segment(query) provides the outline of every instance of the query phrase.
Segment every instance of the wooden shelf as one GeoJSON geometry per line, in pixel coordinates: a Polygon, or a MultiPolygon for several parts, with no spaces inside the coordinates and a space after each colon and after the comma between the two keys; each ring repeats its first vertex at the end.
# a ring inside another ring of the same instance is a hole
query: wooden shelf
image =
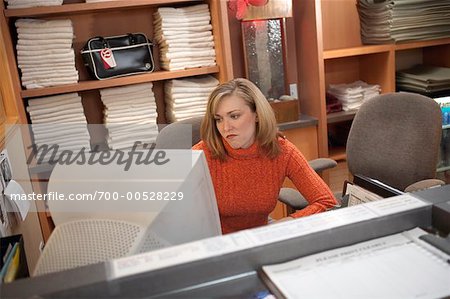
{"type": "Polygon", "coordinates": [[[440,167],[435,171],[438,172],[442,172],[449,171],[450,169],[450,165],[446,166],[440,167]]]}
{"type": "Polygon", "coordinates": [[[76,84],[69,84],[37,89],[23,90],[21,92],[22,98],[28,98],[53,95],[64,93],[93,90],[112,87],[122,86],[140,83],[158,81],[172,79],[209,74],[214,74],[219,72],[219,66],[215,66],[213,67],[205,67],[174,71],[158,71],[150,73],[103,80],[98,80],[82,81],[76,84]]]}
{"type": "Polygon", "coordinates": [[[427,47],[435,46],[444,45],[450,44],[450,38],[446,38],[444,39],[439,39],[423,41],[417,41],[404,43],[396,44],[395,46],[395,50],[403,50],[420,48],[427,47]]]}
{"type": "Polygon", "coordinates": [[[346,48],[341,49],[325,50],[323,53],[323,59],[331,59],[361,55],[373,54],[387,52],[392,51],[393,47],[392,43],[387,45],[372,45],[356,47],[346,48]]]}
{"type": "Polygon", "coordinates": [[[350,111],[343,111],[327,114],[327,123],[330,124],[346,121],[351,120],[353,120],[354,117],[357,111],[358,110],[352,110],[350,111]]]}
{"type": "Polygon", "coordinates": [[[6,9],[4,13],[7,18],[12,17],[44,17],[70,14],[91,13],[114,9],[116,10],[122,8],[124,9],[129,8],[134,8],[142,6],[155,6],[167,4],[170,2],[171,5],[178,3],[189,3],[198,2],[201,0],[169,0],[171,1],[163,0],[128,0],[124,1],[109,1],[93,3],[80,3],[66,4],[58,6],[37,7],[14,9],[6,9]]]}
{"type": "Polygon", "coordinates": [[[329,158],[330,158],[336,161],[341,161],[346,160],[346,150],[344,146],[340,146],[342,147],[330,147],[329,150],[329,158]]]}

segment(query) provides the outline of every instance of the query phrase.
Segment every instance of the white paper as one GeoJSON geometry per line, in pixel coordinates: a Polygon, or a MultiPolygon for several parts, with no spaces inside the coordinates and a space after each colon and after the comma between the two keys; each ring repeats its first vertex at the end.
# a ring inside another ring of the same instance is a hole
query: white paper
{"type": "Polygon", "coordinates": [[[392,197],[377,201],[367,203],[366,206],[377,214],[377,215],[382,216],[396,213],[422,207],[430,204],[423,201],[409,194],[404,194],[398,196],[392,197]]]}
{"type": "Polygon", "coordinates": [[[450,265],[445,258],[435,255],[421,246],[416,238],[425,232],[419,233],[416,228],[412,233],[400,234],[384,237],[312,255],[282,264],[262,267],[272,281],[287,298],[365,298],[369,297],[374,298],[435,298],[446,297],[450,295],[450,265]]]}
{"type": "Polygon", "coordinates": [[[145,253],[117,259],[111,262],[112,267],[112,279],[136,274],[162,268],[217,256],[249,248],[255,245],[250,240],[244,230],[240,232],[231,234],[224,236],[219,236],[166,248],[145,253]]]}
{"type": "Polygon", "coordinates": [[[25,193],[25,192],[19,183],[14,180],[10,180],[4,192],[4,193],[9,201],[10,200],[12,204],[16,207],[23,221],[26,217],[30,207],[30,201],[28,200],[21,200],[18,198],[26,198],[25,193]],[[16,200],[13,199],[16,198],[16,200]]]}

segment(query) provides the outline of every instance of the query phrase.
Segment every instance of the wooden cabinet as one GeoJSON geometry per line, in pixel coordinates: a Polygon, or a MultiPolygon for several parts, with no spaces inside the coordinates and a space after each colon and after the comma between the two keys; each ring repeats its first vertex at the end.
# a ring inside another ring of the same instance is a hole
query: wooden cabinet
{"type": "MultiPolygon", "coordinates": [[[[210,74],[214,76],[221,82],[225,82],[233,77],[231,65],[231,55],[226,2],[218,0],[142,0],[126,1],[118,0],[93,3],[86,3],[82,0],[66,0],[62,6],[39,7],[18,9],[5,9],[3,1],[1,4],[2,14],[0,18],[2,33],[1,53],[2,57],[2,73],[8,74],[8,99],[18,103],[15,117],[23,123],[27,123],[28,118],[24,108],[28,100],[33,98],[73,92],[78,92],[81,96],[86,117],[89,124],[101,124],[103,119],[103,108],[100,98],[99,89],[148,82],[153,82],[155,96],[157,104],[158,123],[166,123],[163,86],[165,80],[210,74]],[[159,71],[159,52],[156,44],[154,48],[154,54],[156,69],[153,73],[143,74],[100,81],[91,79],[83,63],[80,51],[88,39],[95,36],[111,36],[143,31],[153,41],[153,13],[161,6],[183,7],[207,2],[210,9],[216,55],[216,66],[195,68],[176,71],[159,71]],[[21,87],[19,72],[15,52],[15,45],[17,41],[15,21],[20,18],[39,18],[48,20],[59,19],[70,19],[73,25],[75,37],[73,41],[73,46],[75,53],[75,66],[79,73],[79,82],[75,84],[70,84],[44,88],[26,90],[21,87]]],[[[49,172],[47,168],[41,171],[32,170],[33,190],[38,193],[45,193],[49,172]]],[[[39,213],[44,240],[48,239],[52,229],[51,219],[47,213],[39,213]]],[[[96,144],[96,139],[90,141],[96,144]]]]}
{"type": "Polygon", "coordinates": [[[348,83],[358,80],[362,80],[371,84],[379,84],[382,93],[395,92],[395,70],[421,63],[447,67],[450,67],[450,38],[435,40],[407,42],[399,44],[373,45],[362,45],[360,35],[359,18],[355,0],[313,0],[309,1],[293,1],[293,8],[294,14],[298,79],[300,104],[303,113],[316,117],[318,121],[318,148],[320,157],[345,158],[345,148],[335,149],[328,147],[328,134],[337,124],[350,121],[355,113],[326,114],[325,92],[329,84],[348,83]]]}

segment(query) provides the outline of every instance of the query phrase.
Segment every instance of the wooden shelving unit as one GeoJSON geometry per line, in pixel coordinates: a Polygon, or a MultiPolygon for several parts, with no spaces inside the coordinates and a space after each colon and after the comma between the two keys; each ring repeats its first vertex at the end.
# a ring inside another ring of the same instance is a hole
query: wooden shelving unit
{"type": "Polygon", "coordinates": [[[380,84],[382,94],[396,91],[395,84],[395,74],[398,62],[410,49],[420,53],[414,57],[414,63],[422,63],[446,67],[450,67],[450,38],[431,40],[403,42],[397,44],[363,45],[360,36],[359,16],[354,0],[317,0],[313,1],[293,1],[293,6],[295,29],[295,36],[297,44],[297,64],[300,106],[303,112],[318,119],[318,141],[319,157],[345,158],[345,149],[328,149],[328,135],[330,127],[345,121],[351,121],[355,115],[344,113],[326,115],[326,88],[331,84],[349,83],[359,80],[372,84],[380,84]]]}
{"type": "MultiPolygon", "coordinates": [[[[81,95],[85,113],[89,124],[95,124],[102,123],[103,116],[102,105],[99,96],[98,89],[148,82],[153,82],[158,114],[158,123],[165,123],[165,105],[163,87],[165,80],[176,79],[204,75],[213,75],[221,82],[227,81],[233,77],[231,58],[231,50],[228,26],[227,5],[225,1],[217,0],[157,0],[109,1],[93,3],[86,3],[82,0],[66,0],[62,6],[39,7],[16,9],[5,9],[4,1],[0,5],[2,12],[0,17],[1,33],[0,53],[2,57],[0,66],[6,69],[2,72],[2,85],[6,84],[3,78],[3,74],[7,74],[10,79],[4,90],[9,93],[6,98],[12,102],[16,108],[12,114],[20,123],[27,123],[27,114],[25,109],[28,99],[65,93],[77,92],[81,95]],[[165,71],[159,69],[159,50],[156,44],[153,50],[156,69],[153,73],[149,73],[106,80],[93,80],[84,65],[80,52],[87,40],[95,36],[111,36],[124,34],[132,32],[142,32],[153,41],[153,15],[159,6],[187,6],[202,3],[209,4],[216,54],[216,66],[210,67],[193,68],[179,71],[165,71]],[[36,89],[26,90],[21,87],[20,76],[15,55],[15,44],[17,40],[15,26],[15,21],[20,18],[39,18],[48,20],[57,19],[71,19],[74,30],[73,46],[75,54],[75,66],[79,74],[79,83],[36,89]]],[[[33,185],[34,193],[45,193],[49,173],[52,169],[45,165],[35,166],[30,166],[30,174],[33,185]]],[[[42,233],[45,241],[50,236],[53,226],[49,213],[45,211],[45,207],[40,202],[39,215],[42,233]]],[[[30,144],[31,136],[24,142],[30,144]]]]}

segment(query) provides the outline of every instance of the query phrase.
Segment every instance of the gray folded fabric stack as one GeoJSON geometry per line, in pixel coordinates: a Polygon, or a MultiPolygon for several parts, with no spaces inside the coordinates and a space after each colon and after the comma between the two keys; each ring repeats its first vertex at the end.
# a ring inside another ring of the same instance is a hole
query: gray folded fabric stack
{"type": "Polygon", "coordinates": [[[180,121],[191,117],[204,116],[206,111],[207,101],[210,94],[220,82],[211,75],[193,78],[177,79],[171,80],[165,83],[166,118],[170,122],[180,121]]]}
{"type": "Polygon", "coordinates": [[[446,0],[388,0],[384,1],[366,0],[357,0],[357,7],[360,19],[361,31],[361,39],[364,44],[379,44],[404,41],[413,40],[425,40],[450,37],[450,1],[446,0]]]}
{"type": "Polygon", "coordinates": [[[104,114],[104,122],[108,131],[108,144],[111,149],[127,149],[132,148],[136,141],[149,144],[154,143],[158,134],[157,118],[156,103],[153,91],[153,83],[143,83],[127,86],[104,89],[100,90],[101,99],[105,107],[104,114]]]}
{"type": "Polygon", "coordinates": [[[23,8],[31,7],[48,6],[54,6],[61,5],[63,4],[63,0],[6,0],[8,9],[23,8]]]}
{"type": "Polygon", "coordinates": [[[211,66],[216,65],[216,59],[212,31],[210,11],[207,4],[201,4],[182,8],[162,7],[158,8],[154,15],[154,19],[155,41],[159,44],[160,54],[160,64],[162,69],[169,70],[180,70],[188,68],[211,66]]]}
{"type": "Polygon", "coordinates": [[[72,151],[76,155],[82,148],[86,152],[90,152],[90,136],[87,127],[87,123],[80,96],[76,93],[70,93],[61,95],[38,98],[29,100],[27,108],[31,121],[31,126],[33,133],[34,143],[37,147],[46,146],[50,149],[41,161],[47,162],[53,153],[57,153],[55,157],[57,160],[62,151],[72,151]],[[55,152],[51,147],[55,146],[55,152]]]}
{"type": "Polygon", "coordinates": [[[337,98],[342,104],[342,110],[346,111],[358,109],[364,102],[373,97],[380,94],[381,89],[379,85],[372,85],[362,81],[356,81],[349,84],[330,84],[327,92],[331,94],[337,98]]]}
{"type": "Polygon", "coordinates": [[[396,83],[397,89],[405,91],[411,91],[423,94],[435,94],[447,91],[450,95],[450,68],[424,65],[416,65],[414,67],[396,72],[396,83]]]}
{"type": "Polygon", "coordinates": [[[18,66],[21,71],[22,85],[27,89],[39,88],[64,84],[78,83],[78,72],[75,67],[75,55],[72,46],[73,36],[74,38],[72,23],[70,19],[62,20],[47,20],[25,19],[18,19],[15,24],[18,32],[17,52],[18,66]]]}

